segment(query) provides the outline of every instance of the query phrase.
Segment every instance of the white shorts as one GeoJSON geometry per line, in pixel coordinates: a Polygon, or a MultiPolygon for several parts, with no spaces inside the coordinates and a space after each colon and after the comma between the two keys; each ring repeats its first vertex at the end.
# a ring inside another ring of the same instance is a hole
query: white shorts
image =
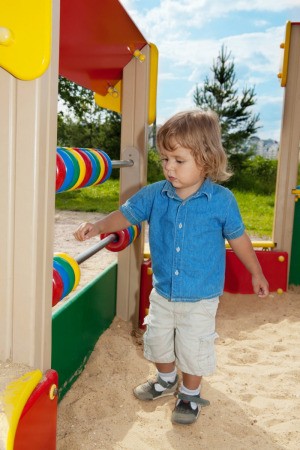
{"type": "Polygon", "coordinates": [[[144,323],[148,326],[144,335],[144,354],[147,359],[156,363],[168,363],[176,361],[177,366],[182,372],[198,376],[206,376],[210,375],[214,372],[216,365],[216,361],[214,347],[214,341],[218,336],[215,330],[215,318],[219,302],[219,297],[206,300],[201,300],[197,302],[172,302],[161,296],[153,289],[150,295],[150,304],[149,313],[145,318],[144,323]]]}

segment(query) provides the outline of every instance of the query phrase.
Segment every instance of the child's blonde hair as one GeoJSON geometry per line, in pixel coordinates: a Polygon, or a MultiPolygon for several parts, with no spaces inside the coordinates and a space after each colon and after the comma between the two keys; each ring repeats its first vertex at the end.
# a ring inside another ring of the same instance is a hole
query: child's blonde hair
{"type": "Polygon", "coordinates": [[[228,171],[227,164],[227,156],[222,145],[220,124],[217,114],[211,110],[205,111],[198,109],[180,112],[168,119],[166,123],[159,128],[157,135],[157,145],[160,150],[174,151],[177,145],[181,146],[191,151],[197,165],[202,168],[206,177],[210,178],[214,181],[226,181],[232,174],[228,171]]]}

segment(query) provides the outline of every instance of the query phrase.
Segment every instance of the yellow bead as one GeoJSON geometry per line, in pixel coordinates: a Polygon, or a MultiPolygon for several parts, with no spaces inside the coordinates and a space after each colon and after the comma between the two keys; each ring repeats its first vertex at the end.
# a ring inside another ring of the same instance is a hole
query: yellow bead
{"type": "Polygon", "coordinates": [[[283,294],[283,289],[279,288],[278,287],[277,292],[279,295],[283,294]]]}

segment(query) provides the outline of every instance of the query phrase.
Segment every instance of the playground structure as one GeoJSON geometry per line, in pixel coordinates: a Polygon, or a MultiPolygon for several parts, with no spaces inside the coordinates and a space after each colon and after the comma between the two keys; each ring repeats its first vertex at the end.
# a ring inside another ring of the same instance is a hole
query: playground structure
{"type": "MultiPolygon", "coordinates": [[[[122,113],[122,123],[120,160],[133,162],[132,166],[121,171],[120,186],[120,203],[124,201],[146,183],[147,139],[147,127],[155,118],[156,74],[157,57],[156,48],[145,39],[117,0],[91,0],[88,5],[80,0],[60,0],[46,0],[42,1],[30,0],[25,4],[20,0],[14,2],[13,7],[5,6],[0,25],[0,140],[0,165],[2,174],[0,182],[2,220],[0,238],[1,257],[0,262],[1,283],[0,288],[0,360],[24,364],[35,370],[28,376],[29,386],[22,398],[21,409],[18,395],[14,397],[15,412],[10,418],[7,448],[55,449],[55,420],[58,386],[61,396],[68,390],[82,370],[100,334],[109,326],[115,315],[137,324],[141,313],[140,290],[146,293],[146,287],[139,281],[144,253],[143,231],[138,239],[118,255],[118,265],[114,264],[70,300],[52,313],[52,273],[56,152],[57,79],[58,73],[95,92],[95,99],[100,105],[122,113]],[[51,426],[47,434],[47,445],[21,439],[32,426],[32,417],[48,415],[51,426]],[[59,379],[50,376],[50,383],[46,375],[50,368],[58,372],[59,379]],[[33,25],[29,34],[24,18],[28,18],[33,25]],[[41,392],[46,393],[48,402],[40,404],[41,392]],[[14,12],[17,5],[19,20],[14,12]]],[[[299,203],[295,203],[292,191],[296,187],[298,158],[300,104],[295,101],[300,95],[300,24],[290,24],[290,32],[286,39],[284,75],[286,82],[276,200],[273,241],[276,251],[267,252],[268,264],[284,254],[285,260],[280,262],[278,271],[295,284],[300,284],[300,276],[295,268],[299,259],[299,219],[299,203]]]]}

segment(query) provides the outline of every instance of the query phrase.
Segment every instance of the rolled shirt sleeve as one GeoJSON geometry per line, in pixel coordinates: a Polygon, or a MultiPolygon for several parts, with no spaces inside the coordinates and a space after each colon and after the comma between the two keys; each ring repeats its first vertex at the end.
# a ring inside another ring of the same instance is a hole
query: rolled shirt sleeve
{"type": "Polygon", "coordinates": [[[244,234],[245,229],[237,202],[233,194],[228,190],[227,194],[229,197],[228,207],[224,225],[223,226],[223,235],[225,239],[230,240],[238,238],[244,234]]]}

